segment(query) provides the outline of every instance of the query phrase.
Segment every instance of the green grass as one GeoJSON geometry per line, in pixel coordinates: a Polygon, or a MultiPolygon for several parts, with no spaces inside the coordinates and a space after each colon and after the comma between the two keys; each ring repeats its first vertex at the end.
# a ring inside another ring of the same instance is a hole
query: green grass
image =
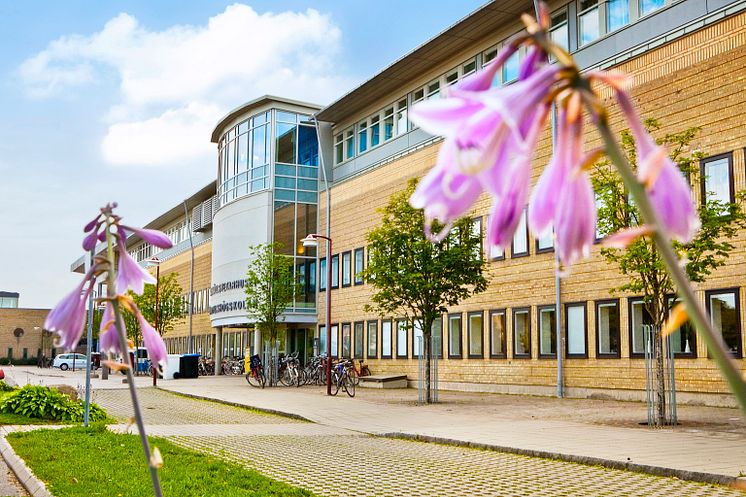
{"type": "MultiPolygon", "coordinates": [[[[88,429],[81,427],[8,434],[7,438],[16,452],[56,497],[105,496],[147,497],[154,495],[138,436],[110,433],[100,424],[88,429]]],[[[151,444],[159,448],[165,463],[160,473],[164,497],[228,497],[313,496],[310,492],[268,478],[255,471],[177,446],[163,439],[153,438],[151,444]]]]}

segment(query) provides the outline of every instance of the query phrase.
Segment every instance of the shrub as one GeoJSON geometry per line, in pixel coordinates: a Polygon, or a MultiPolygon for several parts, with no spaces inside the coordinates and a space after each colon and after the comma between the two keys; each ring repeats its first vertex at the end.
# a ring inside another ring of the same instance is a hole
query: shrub
{"type": "Polygon", "coordinates": [[[15,388],[7,384],[4,380],[0,380],[0,392],[9,392],[15,390],[15,388]]]}
{"type": "MultiPolygon", "coordinates": [[[[0,403],[0,412],[17,414],[32,418],[50,419],[59,421],[78,422],[83,421],[84,407],[82,402],[74,401],[58,390],[42,386],[26,385],[5,397],[0,403]]],[[[106,411],[92,402],[90,412],[90,421],[102,421],[107,419],[106,411]]]]}

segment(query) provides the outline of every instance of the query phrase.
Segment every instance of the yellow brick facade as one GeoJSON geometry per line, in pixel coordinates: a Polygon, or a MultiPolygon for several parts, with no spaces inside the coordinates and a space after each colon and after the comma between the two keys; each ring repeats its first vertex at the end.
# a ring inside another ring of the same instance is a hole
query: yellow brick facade
{"type": "Polygon", "coordinates": [[[53,346],[54,337],[48,334],[42,334],[42,328],[49,309],[0,308],[0,358],[6,358],[11,357],[15,360],[22,359],[37,360],[39,352],[48,358],[52,356],[54,345],[53,346]],[[14,331],[20,328],[23,332],[22,336],[16,338],[14,331]]]}
{"type": "MultiPolygon", "coordinates": [[[[663,125],[660,134],[678,132],[694,125],[703,128],[691,147],[707,157],[732,152],[732,167],[736,193],[746,188],[744,151],[746,136],[746,14],[739,14],[644,54],[615,68],[635,77],[632,92],[644,117],[656,117],[663,125]]],[[[554,304],[555,294],[553,253],[537,254],[533,237],[529,242],[531,256],[512,258],[508,248],[505,260],[487,262],[488,290],[449,311],[463,313],[462,350],[467,350],[465,327],[467,312],[483,311],[483,333],[484,355],[489,356],[489,310],[507,309],[507,357],[503,359],[445,359],[440,362],[441,386],[490,391],[552,393],[556,380],[556,360],[538,358],[537,306],[554,304]],[[512,358],[512,310],[523,307],[531,307],[531,359],[512,358]]],[[[640,398],[645,385],[644,360],[630,357],[628,295],[611,295],[608,291],[625,280],[601,258],[595,246],[590,258],[573,266],[571,275],[561,281],[561,299],[563,303],[585,302],[586,309],[586,335],[587,359],[566,359],[564,381],[570,395],[610,394],[623,398],[640,398]],[[596,358],[596,301],[619,297],[620,325],[620,358],[596,358]]],[[[409,178],[422,176],[435,162],[439,147],[436,143],[335,185],[331,191],[331,227],[335,254],[365,246],[365,234],[381,221],[376,209],[386,204],[390,195],[402,189],[409,178]]],[[[697,358],[676,359],[676,385],[684,400],[693,396],[713,402],[730,403],[726,387],[700,340],[696,344],[697,358]]],[[[705,290],[739,288],[740,310],[746,307],[746,233],[740,233],[727,265],[714,273],[696,292],[704,303],[705,290]]],[[[381,317],[363,312],[373,286],[367,284],[332,290],[332,324],[378,321],[381,317]]],[[[409,332],[408,359],[367,358],[373,373],[406,373],[411,380],[417,377],[417,359],[412,357],[412,338],[409,332]]],[[[534,183],[551,152],[550,134],[545,131],[536,157],[534,183]]],[[[611,123],[618,132],[625,125],[608,92],[601,94],[611,109],[611,123]]],[[[490,202],[486,196],[479,200],[473,213],[485,224],[490,202]]],[[[324,323],[325,292],[319,293],[319,323],[324,323]]],[[[587,133],[586,149],[599,144],[596,133],[587,133]]],[[[323,192],[320,197],[321,226],[325,226],[325,196],[323,192]]],[[[744,312],[740,311],[741,343],[746,343],[744,312]]],[[[444,348],[447,356],[446,326],[444,322],[444,348]]],[[[381,326],[378,322],[378,340],[380,356],[381,326]]],[[[692,187],[699,200],[699,184],[692,187]]],[[[746,361],[738,359],[742,369],[746,370],[746,361]]]]}

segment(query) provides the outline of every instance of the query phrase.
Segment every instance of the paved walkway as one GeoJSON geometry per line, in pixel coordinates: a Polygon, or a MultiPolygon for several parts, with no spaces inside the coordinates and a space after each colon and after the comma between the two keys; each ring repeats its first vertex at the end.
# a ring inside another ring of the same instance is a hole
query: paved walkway
{"type": "MultiPolygon", "coordinates": [[[[145,388],[139,391],[147,413],[148,434],[164,436],[177,444],[233,461],[280,480],[309,489],[317,495],[334,496],[418,497],[423,496],[546,496],[550,495],[587,496],[610,495],[641,496],[740,496],[741,492],[729,488],[574,463],[445,445],[378,437],[350,430],[249,411],[220,404],[210,404],[164,391],[145,388]]],[[[96,400],[112,415],[126,421],[131,414],[127,392],[117,389],[96,391],[96,400]]]]}

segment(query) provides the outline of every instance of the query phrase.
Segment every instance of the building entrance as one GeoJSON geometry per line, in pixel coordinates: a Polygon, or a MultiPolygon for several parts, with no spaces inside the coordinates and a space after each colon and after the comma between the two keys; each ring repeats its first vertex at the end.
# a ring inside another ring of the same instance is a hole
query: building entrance
{"type": "Polygon", "coordinates": [[[305,366],[312,349],[309,345],[309,337],[313,337],[309,329],[288,329],[288,353],[291,354],[297,351],[299,360],[302,366],[305,366]]]}

